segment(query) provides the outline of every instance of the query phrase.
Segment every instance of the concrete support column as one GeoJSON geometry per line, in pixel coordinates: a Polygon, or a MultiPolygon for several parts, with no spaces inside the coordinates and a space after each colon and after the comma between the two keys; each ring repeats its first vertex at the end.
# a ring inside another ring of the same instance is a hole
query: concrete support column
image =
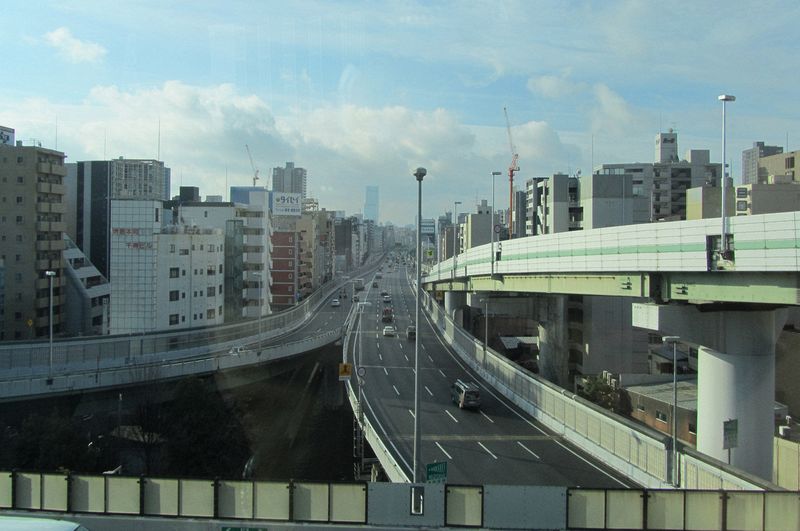
{"type": "Polygon", "coordinates": [[[567,297],[562,295],[549,295],[537,298],[538,303],[536,307],[537,312],[539,344],[539,360],[538,364],[540,375],[550,381],[562,387],[568,386],[568,340],[566,310],[566,303],[567,297]]]}
{"type": "Polygon", "coordinates": [[[461,309],[466,305],[466,293],[462,292],[446,291],[444,294],[444,308],[448,316],[452,318],[457,323],[462,323],[461,309]]]}
{"type": "Polygon", "coordinates": [[[787,317],[786,309],[748,312],[736,311],[700,312],[693,306],[660,306],[649,304],[635,304],[633,324],[703,345],[698,354],[697,445],[699,451],[728,463],[728,451],[723,448],[725,421],[737,420],[737,447],[730,452],[730,464],[771,481],[772,476],[774,419],[773,412],[775,385],[775,345],[787,317]]]}

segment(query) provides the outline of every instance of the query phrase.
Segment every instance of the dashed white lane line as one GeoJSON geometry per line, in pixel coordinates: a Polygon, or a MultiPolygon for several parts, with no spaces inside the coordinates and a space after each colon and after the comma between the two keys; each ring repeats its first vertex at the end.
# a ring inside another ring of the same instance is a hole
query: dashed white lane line
{"type": "Polygon", "coordinates": [[[392,386],[395,392],[399,397],[400,395],[400,393],[396,386],[392,385],[394,386],[392,386]]]}
{"type": "Polygon", "coordinates": [[[385,373],[386,376],[388,376],[388,370],[384,367],[383,369],[385,373]]]}
{"type": "Polygon", "coordinates": [[[408,409],[408,411],[412,417],[412,418],[415,417],[415,416],[412,410],[410,409],[408,409]]]}
{"type": "Polygon", "coordinates": [[[431,397],[435,396],[433,394],[427,386],[424,386],[425,389],[431,397]]]}
{"type": "Polygon", "coordinates": [[[407,355],[404,355],[405,358],[407,362],[410,362],[410,360],[407,355]]]}
{"type": "Polygon", "coordinates": [[[483,449],[492,457],[495,459],[498,459],[498,457],[494,454],[480,442],[476,443],[483,449]]]}
{"type": "Polygon", "coordinates": [[[445,410],[445,413],[456,423],[460,422],[449,412],[450,411],[445,410]]]}
{"type": "Polygon", "coordinates": [[[480,411],[481,415],[491,422],[492,423],[494,423],[494,420],[492,419],[482,411],[480,411]]]}
{"type": "Polygon", "coordinates": [[[452,456],[447,452],[444,449],[438,442],[435,442],[436,446],[442,451],[447,458],[452,460],[452,456]]]}
{"type": "Polygon", "coordinates": [[[382,361],[383,361],[382,355],[379,353],[378,356],[381,362],[382,361]]]}
{"type": "Polygon", "coordinates": [[[432,356],[428,356],[429,361],[430,361],[432,364],[434,360],[430,357],[432,356]]]}
{"type": "Polygon", "coordinates": [[[517,444],[533,456],[537,459],[540,460],[540,457],[535,453],[524,445],[522,442],[518,441],[517,440],[517,444]]]}
{"type": "Polygon", "coordinates": [[[443,373],[441,369],[437,370],[439,371],[442,376],[442,377],[447,378],[447,376],[443,373]]]}

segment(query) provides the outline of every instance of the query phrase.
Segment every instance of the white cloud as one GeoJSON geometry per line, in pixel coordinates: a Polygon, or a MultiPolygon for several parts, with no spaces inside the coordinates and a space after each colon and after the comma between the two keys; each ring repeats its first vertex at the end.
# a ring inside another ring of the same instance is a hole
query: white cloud
{"type": "Polygon", "coordinates": [[[592,111],[592,130],[595,131],[603,130],[611,133],[617,133],[621,135],[630,133],[630,127],[634,122],[634,115],[625,99],[602,82],[594,86],[593,90],[597,105],[592,111]]]}
{"type": "Polygon", "coordinates": [[[74,37],[68,28],[64,27],[60,27],[53,31],[46,33],[44,37],[48,44],[56,49],[60,56],[73,63],[91,62],[97,62],[103,59],[107,52],[104,47],[96,43],[80,40],[74,37]]]}
{"type": "Polygon", "coordinates": [[[528,90],[547,98],[554,99],[562,98],[568,96],[578,93],[587,89],[587,85],[584,83],[570,81],[568,71],[558,75],[544,75],[530,78],[527,83],[528,90]]]}

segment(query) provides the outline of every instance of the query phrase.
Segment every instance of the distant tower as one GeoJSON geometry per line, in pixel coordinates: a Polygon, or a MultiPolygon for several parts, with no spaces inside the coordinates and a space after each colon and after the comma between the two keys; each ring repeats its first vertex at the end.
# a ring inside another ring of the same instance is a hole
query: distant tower
{"type": "Polygon", "coordinates": [[[364,219],[372,220],[377,224],[379,220],[379,186],[366,186],[364,210],[364,219]]]}
{"type": "Polygon", "coordinates": [[[765,157],[783,153],[783,147],[779,146],[767,146],[763,141],[753,142],[753,147],[743,151],[742,158],[742,184],[756,184],[766,182],[766,170],[759,172],[759,159],[765,157]]]}
{"type": "Polygon", "coordinates": [[[272,183],[273,191],[277,192],[292,193],[299,193],[304,200],[307,196],[307,172],[305,168],[295,167],[294,162],[287,162],[285,168],[275,167],[273,170],[272,183]]]}
{"type": "Polygon", "coordinates": [[[677,135],[671,127],[667,133],[660,133],[656,135],[655,144],[655,163],[662,163],[679,162],[678,154],[677,135]]]}

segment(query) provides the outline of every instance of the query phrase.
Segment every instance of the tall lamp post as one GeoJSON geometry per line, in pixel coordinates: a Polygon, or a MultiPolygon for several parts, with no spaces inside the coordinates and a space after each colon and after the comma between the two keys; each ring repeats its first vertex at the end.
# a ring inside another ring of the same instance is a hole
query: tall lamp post
{"type": "Polygon", "coordinates": [[[722,162],[721,193],[721,211],[722,227],[721,242],[720,249],[725,260],[729,251],[727,238],[728,230],[728,221],[726,213],[727,186],[726,155],[726,102],[732,102],[736,100],[735,96],[731,95],[723,94],[718,96],[718,100],[722,102],[722,162]]]}
{"type": "Polygon", "coordinates": [[[463,203],[460,201],[454,201],[453,236],[453,277],[454,279],[456,274],[457,246],[458,221],[457,208],[458,204],[459,205],[463,203]]]}
{"type": "Polygon", "coordinates": [[[492,201],[490,217],[491,257],[491,277],[494,278],[494,264],[495,258],[494,245],[495,223],[494,224],[495,208],[495,177],[503,174],[498,171],[494,171],[491,173],[492,181],[492,201]]]}
{"type": "Polygon", "coordinates": [[[261,356],[262,344],[262,319],[263,305],[262,301],[263,293],[263,282],[262,273],[258,271],[252,273],[259,279],[258,282],[259,297],[258,318],[259,331],[258,336],[258,347],[257,356],[261,356]]]}
{"type": "Polygon", "coordinates": [[[371,303],[364,301],[358,303],[359,324],[357,329],[358,337],[358,355],[356,360],[358,384],[359,420],[363,421],[363,383],[362,364],[363,334],[362,328],[363,320],[363,310],[365,306],[371,306],[371,303]]]}
{"type": "Polygon", "coordinates": [[[671,343],[673,347],[673,385],[672,408],[672,482],[674,487],[679,488],[677,458],[677,343],[681,338],[678,336],[664,336],[661,341],[665,344],[671,343]]]}
{"type": "MultiPolygon", "coordinates": [[[[420,403],[420,375],[419,371],[420,341],[421,335],[418,331],[415,335],[414,386],[414,430],[412,483],[420,483],[421,462],[420,403]]],[[[415,318],[416,326],[420,327],[421,291],[421,227],[422,205],[422,182],[427,172],[425,168],[418,167],[413,174],[418,182],[418,195],[416,253],[416,303],[415,318]]]]}
{"type": "Polygon", "coordinates": [[[45,274],[49,279],[49,357],[48,376],[46,380],[46,385],[51,385],[53,381],[52,371],[53,367],[53,279],[57,272],[48,269],[45,274]]]}

